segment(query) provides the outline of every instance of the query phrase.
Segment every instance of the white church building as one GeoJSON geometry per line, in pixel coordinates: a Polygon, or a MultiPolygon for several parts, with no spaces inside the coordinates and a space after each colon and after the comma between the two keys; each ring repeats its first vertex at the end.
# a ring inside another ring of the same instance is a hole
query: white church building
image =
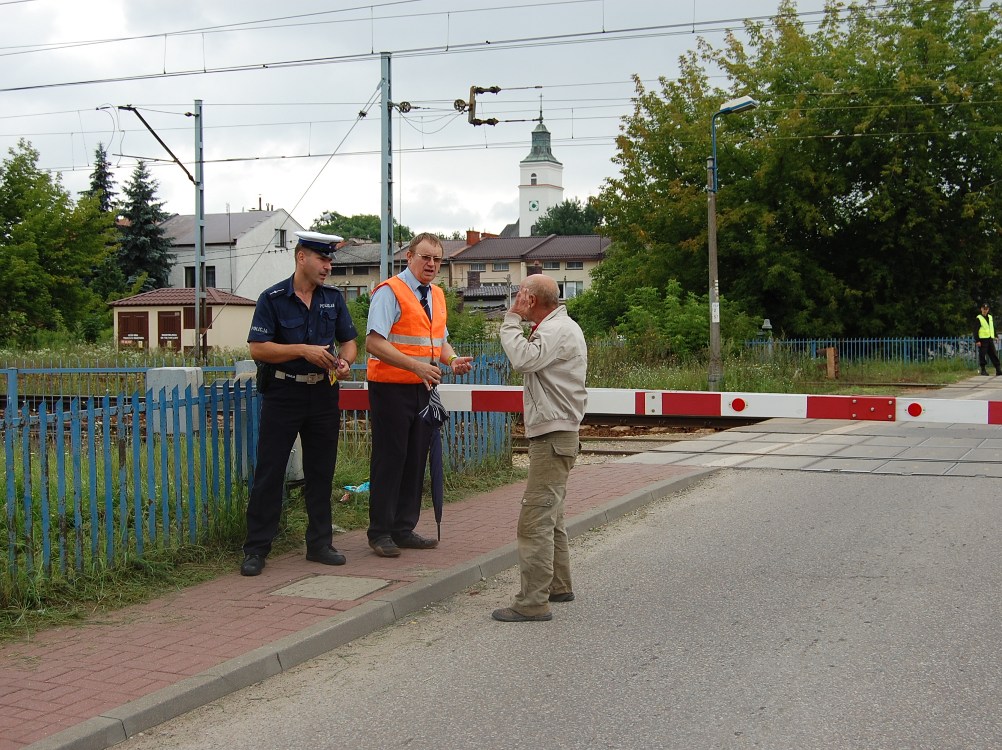
{"type": "Polygon", "coordinates": [[[563,164],[554,157],[551,148],[551,134],[543,123],[541,112],[539,124],[533,129],[530,154],[520,162],[519,203],[519,218],[516,223],[508,225],[499,235],[503,238],[532,236],[532,230],[539,218],[550,209],[563,201],[563,164]]]}

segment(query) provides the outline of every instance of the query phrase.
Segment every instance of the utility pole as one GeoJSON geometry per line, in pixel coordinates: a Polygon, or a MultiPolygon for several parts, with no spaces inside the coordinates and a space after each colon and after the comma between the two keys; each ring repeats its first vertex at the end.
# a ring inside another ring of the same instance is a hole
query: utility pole
{"type": "Polygon", "coordinates": [[[708,276],[710,312],[708,390],[714,392],[720,392],[723,379],[723,370],[721,350],[720,317],[717,236],[716,211],[716,164],[715,155],[707,159],[708,236],[708,276]]]}
{"type": "Polygon", "coordinates": [[[393,183],[391,125],[392,108],[391,89],[391,53],[384,51],[381,55],[381,83],[382,115],[381,120],[382,164],[383,178],[381,186],[381,203],[382,207],[381,226],[381,244],[380,281],[384,281],[390,277],[392,268],[393,248],[393,220],[392,189],[393,183]]]}
{"type": "Polygon", "coordinates": [[[203,167],[202,100],[198,99],[195,102],[195,112],[186,112],[185,117],[196,117],[195,140],[196,175],[193,176],[157,133],[153,129],[137,109],[131,105],[118,105],[118,109],[133,112],[144,126],[184,172],[196,188],[195,231],[195,267],[194,272],[195,346],[196,356],[200,362],[204,356],[202,334],[204,318],[204,292],[202,288],[204,281],[204,193],[203,167]]]}
{"type": "Polygon", "coordinates": [[[204,256],[205,252],[204,176],[202,99],[195,99],[195,188],[196,192],[195,201],[196,205],[195,228],[195,282],[194,286],[195,300],[196,356],[199,362],[203,361],[205,354],[204,328],[205,324],[204,256]]]}

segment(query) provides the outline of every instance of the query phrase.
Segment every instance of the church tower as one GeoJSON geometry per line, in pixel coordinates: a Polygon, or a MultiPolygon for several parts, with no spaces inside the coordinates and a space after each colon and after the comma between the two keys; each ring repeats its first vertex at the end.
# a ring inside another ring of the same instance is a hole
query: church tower
{"type": "Polygon", "coordinates": [[[539,123],[532,132],[532,142],[530,154],[520,162],[519,207],[519,236],[524,237],[531,236],[533,226],[546,211],[562,202],[563,198],[562,176],[563,166],[552,154],[550,133],[543,123],[542,107],[540,111],[539,123]]]}

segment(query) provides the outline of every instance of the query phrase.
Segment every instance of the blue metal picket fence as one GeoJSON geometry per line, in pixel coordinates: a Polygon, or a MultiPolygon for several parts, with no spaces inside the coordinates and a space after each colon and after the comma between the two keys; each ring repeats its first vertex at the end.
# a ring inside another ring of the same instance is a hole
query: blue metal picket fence
{"type": "Polygon", "coordinates": [[[2,425],[6,469],[0,488],[5,504],[3,522],[7,553],[7,578],[63,575],[92,566],[113,566],[142,555],[150,548],[164,548],[194,542],[229,515],[252,468],[257,436],[257,396],[252,384],[221,382],[200,388],[110,396],[39,402],[36,412],[28,406],[6,409],[2,425]]]}
{"type": "Polygon", "coordinates": [[[744,342],[747,348],[762,352],[766,351],[803,356],[819,357],[824,355],[824,350],[832,347],[836,349],[840,360],[847,361],[873,360],[918,363],[941,359],[959,358],[972,364],[976,364],[977,352],[974,339],[970,336],[950,337],[859,338],[837,339],[797,339],[761,338],[744,342]]]}

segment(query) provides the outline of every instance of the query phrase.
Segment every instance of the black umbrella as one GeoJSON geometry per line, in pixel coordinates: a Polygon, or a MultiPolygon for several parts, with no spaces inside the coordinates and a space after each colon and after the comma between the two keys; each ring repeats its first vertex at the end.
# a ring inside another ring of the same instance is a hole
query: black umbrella
{"type": "Polygon", "coordinates": [[[432,427],[432,432],[429,450],[432,500],[437,526],[439,541],[441,538],[441,524],[444,500],[444,478],[443,455],[441,432],[441,425],[447,420],[449,415],[442,402],[436,387],[431,390],[428,405],[420,412],[420,416],[432,427]]]}

